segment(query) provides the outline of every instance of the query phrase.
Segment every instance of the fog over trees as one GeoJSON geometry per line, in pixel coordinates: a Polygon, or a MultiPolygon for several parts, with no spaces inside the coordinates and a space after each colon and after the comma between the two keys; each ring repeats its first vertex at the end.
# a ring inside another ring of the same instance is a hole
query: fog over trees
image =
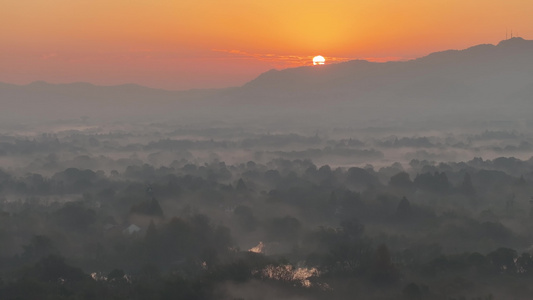
{"type": "Polygon", "coordinates": [[[532,41],[514,38],[495,45],[482,45],[459,51],[444,51],[417,60],[377,64],[361,61],[267,72],[242,87],[221,90],[165,91],[132,86],[101,87],[83,83],[60,85],[34,83],[27,86],[0,84],[1,117],[0,126],[0,299],[463,299],[530,299],[533,292],[533,139],[531,54],[532,41]]]}

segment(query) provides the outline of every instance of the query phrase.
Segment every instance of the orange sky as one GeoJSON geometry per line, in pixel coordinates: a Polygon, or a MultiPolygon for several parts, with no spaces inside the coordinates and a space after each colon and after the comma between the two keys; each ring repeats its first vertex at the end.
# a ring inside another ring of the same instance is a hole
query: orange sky
{"type": "Polygon", "coordinates": [[[169,89],[220,87],[241,85],[271,68],[284,68],[311,63],[312,56],[322,54],[327,60],[364,59],[384,60],[414,58],[445,49],[461,49],[480,43],[496,43],[505,38],[506,28],[527,39],[533,39],[533,1],[515,0],[363,0],[340,1],[292,0],[251,1],[247,0],[89,0],[1,0],[0,19],[0,81],[23,84],[38,80],[56,83],[83,81],[106,85],[130,83],[169,89]]]}

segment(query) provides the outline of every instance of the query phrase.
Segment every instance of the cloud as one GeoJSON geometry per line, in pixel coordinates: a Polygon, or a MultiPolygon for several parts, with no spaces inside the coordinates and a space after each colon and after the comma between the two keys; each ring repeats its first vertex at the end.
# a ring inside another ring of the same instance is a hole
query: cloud
{"type": "Polygon", "coordinates": [[[41,59],[46,60],[53,59],[57,57],[59,55],[56,53],[45,53],[41,55],[41,59]]]}
{"type": "MultiPolygon", "coordinates": [[[[277,67],[281,68],[302,66],[307,65],[311,65],[312,63],[313,56],[285,55],[272,54],[256,53],[251,53],[239,50],[215,49],[211,51],[229,54],[235,58],[246,59],[250,59],[262,61],[270,63],[277,67]]],[[[324,56],[327,63],[336,63],[360,59],[375,62],[400,61],[408,60],[410,58],[398,57],[367,57],[363,58],[349,57],[340,57],[324,56]]]]}
{"type": "Polygon", "coordinates": [[[259,53],[251,53],[239,50],[213,49],[212,51],[224,53],[229,54],[235,58],[246,59],[250,59],[268,62],[274,65],[281,67],[299,66],[304,65],[309,65],[312,60],[312,56],[285,55],[272,54],[268,53],[267,54],[259,53]]]}

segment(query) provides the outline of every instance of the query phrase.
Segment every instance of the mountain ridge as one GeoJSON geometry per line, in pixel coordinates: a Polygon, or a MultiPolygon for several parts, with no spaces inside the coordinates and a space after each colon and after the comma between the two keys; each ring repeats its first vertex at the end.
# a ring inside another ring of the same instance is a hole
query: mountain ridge
{"type": "Polygon", "coordinates": [[[352,115],[380,118],[398,115],[408,118],[417,110],[417,115],[430,116],[436,114],[479,113],[483,111],[492,115],[520,113],[527,109],[532,109],[533,63],[533,41],[520,38],[512,38],[495,44],[480,44],[461,50],[449,50],[431,53],[423,57],[407,61],[373,62],[358,60],[318,66],[307,66],[277,70],[273,69],[263,73],[240,87],[221,89],[205,89],[178,91],[155,89],[134,84],[100,86],[87,83],[51,84],[43,82],[36,82],[26,85],[16,85],[0,83],[0,101],[7,117],[49,114],[57,117],[67,114],[80,114],[105,115],[112,118],[117,115],[160,116],[171,116],[180,111],[188,116],[194,113],[210,116],[215,113],[227,119],[255,114],[268,115],[293,112],[300,114],[326,114],[348,118],[352,115]],[[38,113],[29,110],[37,107],[38,113]]]}
{"type": "MultiPolygon", "coordinates": [[[[500,41],[498,44],[479,44],[461,50],[451,49],[433,52],[421,57],[403,61],[372,62],[367,60],[358,59],[337,63],[329,64],[318,66],[301,66],[292,68],[288,68],[280,70],[276,69],[271,69],[262,73],[239,87],[245,87],[262,78],[286,72],[297,73],[306,70],[321,68],[344,67],[355,64],[359,66],[363,64],[374,65],[383,65],[400,64],[418,61],[423,61],[437,57],[442,58],[446,58],[450,55],[461,54],[468,54],[475,51],[477,56],[482,52],[477,50],[490,50],[506,48],[515,48],[526,45],[533,49],[533,40],[527,40],[520,37],[514,37],[509,39],[500,41]]],[[[56,86],[60,87],[79,86],[105,88],[129,88],[142,90],[161,91],[172,93],[177,93],[204,90],[223,90],[237,88],[239,86],[223,88],[201,88],[182,90],[173,90],[150,87],[135,83],[128,83],[112,85],[100,85],[88,82],[49,83],[49,82],[40,80],[25,84],[16,84],[4,82],[0,82],[0,86],[23,87],[34,87],[38,86],[43,87],[56,86]]]]}

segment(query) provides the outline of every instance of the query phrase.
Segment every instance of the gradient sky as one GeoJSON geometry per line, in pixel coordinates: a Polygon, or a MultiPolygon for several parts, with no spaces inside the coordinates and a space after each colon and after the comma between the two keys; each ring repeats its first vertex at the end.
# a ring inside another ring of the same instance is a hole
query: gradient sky
{"type": "Polygon", "coordinates": [[[83,81],[106,85],[134,83],[157,88],[178,89],[224,87],[241,85],[265,71],[310,64],[314,55],[323,55],[329,62],[353,59],[366,59],[380,61],[416,58],[432,52],[448,49],[461,49],[480,43],[496,43],[505,38],[506,29],[527,39],[533,39],[533,1],[515,0],[355,0],[348,1],[284,0],[259,1],[239,0],[0,0],[0,81],[21,84],[39,80],[55,83],[83,81]]]}

